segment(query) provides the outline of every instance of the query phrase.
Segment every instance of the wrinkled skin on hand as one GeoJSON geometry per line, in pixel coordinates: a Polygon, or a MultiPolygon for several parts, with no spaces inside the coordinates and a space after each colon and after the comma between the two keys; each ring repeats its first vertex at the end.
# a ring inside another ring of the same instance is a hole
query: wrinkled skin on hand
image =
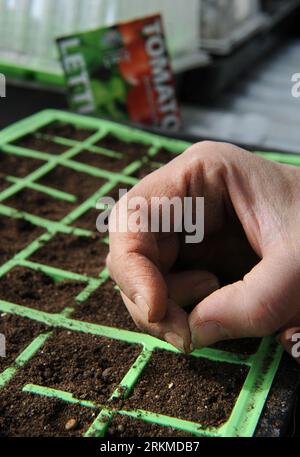
{"type": "MultiPolygon", "coordinates": [[[[150,202],[151,196],[184,197],[204,196],[205,200],[205,231],[203,243],[187,244],[182,233],[110,233],[110,251],[107,262],[110,273],[120,287],[125,304],[137,325],[144,331],[167,341],[185,352],[210,345],[220,340],[244,337],[259,337],[279,332],[279,341],[291,353],[291,336],[300,330],[300,300],[298,291],[300,283],[300,168],[275,163],[256,156],[230,144],[210,142],[203,142],[194,145],[167,165],[146,177],[128,193],[127,197],[142,196],[150,202]]],[[[114,208],[109,222],[114,223],[119,209],[127,210],[126,201],[123,197],[114,208]]]]}

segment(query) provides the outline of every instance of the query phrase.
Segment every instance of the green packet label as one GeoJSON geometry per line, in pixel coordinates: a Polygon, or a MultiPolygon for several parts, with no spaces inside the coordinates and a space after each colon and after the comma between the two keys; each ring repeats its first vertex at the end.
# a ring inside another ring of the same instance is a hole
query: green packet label
{"type": "Polygon", "coordinates": [[[66,37],[59,38],[57,42],[65,74],[70,108],[80,113],[96,113],[119,120],[129,120],[143,124],[172,129],[178,129],[181,124],[181,118],[175,92],[175,82],[167,49],[162,19],[160,15],[153,15],[147,17],[66,37]]]}

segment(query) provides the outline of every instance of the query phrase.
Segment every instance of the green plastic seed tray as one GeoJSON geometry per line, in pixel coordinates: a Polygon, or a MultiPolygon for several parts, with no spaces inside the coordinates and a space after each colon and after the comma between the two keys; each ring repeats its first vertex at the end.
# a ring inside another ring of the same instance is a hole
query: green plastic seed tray
{"type": "MultiPolygon", "coordinates": [[[[6,176],[7,185],[0,194],[0,216],[27,221],[43,231],[28,245],[7,259],[0,267],[0,279],[14,268],[20,266],[43,272],[57,280],[68,280],[81,281],[85,286],[76,298],[78,304],[84,302],[109,277],[104,265],[100,275],[87,275],[30,260],[31,256],[56,235],[93,237],[92,231],[76,226],[76,221],[96,205],[97,200],[119,186],[130,187],[137,183],[136,172],[148,162],[159,163],[155,156],[163,151],[171,156],[188,148],[188,143],[163,137],[108,121],[57,111],[49,110],[30,117],[3,130],[0,137],[0,153],[42,161],[38,167],[24,177],[6,176]],[[95,145],[108,134],[116,136],[123,141],[142,143],[143,156],[129,160],[121,171],[115,172],[91,166],[75,159],[83,151],[102,155],[106,157],[120,157],[119,153],[108,148],[95,145]],[[81,201],[74,195],[38,183],[38,181],[59,166],[102,179],[104,183],[96,192],[81,201]],[[5,202],[24,189],[33,189],[60,201],[68,202],[74,205],[69,213],[59,220],[53,221],[39,215],[13,208],[5,202]],[[45,132],[44,128],[54,123],[71,124],[77,128],[89,129],[91,134],[75,139],[63,135],[54,136],[45,132]],[[31,149],[18,140],[31,135],[37,140],[50,140],[63,149],[59,154],[31,149]]],[[[109,338],[140,347],[140,353],[105,405],[100,405],[88,398],[81,400],[71,393],[51,388],[46,385],[24,384],[21,390],[40,396],[59,399],[64,402],[99,411],[83,435],[98,437],[105,436],[111,421],[120,416],[168,427],[196,436],[217,437],[253,436],[282,356],[282,350],[273,337],[264,338],[254,354],[246,355],[213,348],[194,351],[191,357],[216,362],[227,363],[237,367],[245,367],[248,371],[228,420],[220,425],[213,427],[147,410],[142,403],[137,411],[124,408],[124,402],[110,401],[131,395],[152,358],[154,351],[161,350],[176,354],[177,350],[170,345],[146,334],[78,320],[71,318],[73,308],[67,307],[60,313],[50,313],[8,301],[0,300],[0,313],[16,315],[45,325],[48,330],[37,335],[18,356],[13,363],[0,374],[0,390],[13,383],[17,373],[40,352],[56,328],[109,338]]],[[[270,159],[296,165],[300,165],[300,158],[293,155],[258,153],[270,159]]],[[[100,243],[108,243],[104,237],[100,243]]]]}
{"type": "Polygon", "coordinates": [[[18,80],[34,82],[44,84],[48,86],[59,87],[64,87],[64,76],[60,68],[47,68],[47,63],[43,62],[38,60],[32,64],[24,63],[22,64],[7,60],[0,59],[0,73],[4,74],[9,78],[18,79],[18,80]]]}

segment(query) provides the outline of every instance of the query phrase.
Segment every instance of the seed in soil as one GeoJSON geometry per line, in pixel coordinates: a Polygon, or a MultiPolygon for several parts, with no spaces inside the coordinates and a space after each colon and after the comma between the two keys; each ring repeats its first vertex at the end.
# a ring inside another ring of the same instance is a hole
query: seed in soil
{"type": "Polygon", "coordinates": [[[30,134],[17,140],[14,144],[17,146],[36,151],[43,152],[50,154],[61,154],[65,152],[69,149],[69,146],[63,145],[50,140],[46,140],[38,137],[32,134],[30,134]]]}
{"type": "Polygon", "coordinates": [[[16,358],[33,340],[37,336],[47,330],[46,327],[39,323],[31,320],[8,313],[4,313],[0,311],[0,333],[4,335],[6,339],[6,357],[4,358],[0,357],[0,372],[3,372],[7,368],[13,364],[16,358]]]}
{"type": "Polygon", "coordinates": [[[128,416],[116,414],[113,419],[108,428],[106,433],[106,437],[192,437],[193,435],[186,432],[169,427],[162,426],[157,424],[144,421],[137,419],[132,418],[128,416]]]}
{"type": "Polygon", "coordinates": [[[72,393],[76,398],[96,401],[99,405],[106,403],[128,370],[135,361],[141,350],[139,346],[129,344],[99,336],[62,330],[56,330],[47,341],[40,352],[16,375],[18,381],[18,376],[30,383],[66,391],[72,393]],[[109,368],[109,374],[103,380],[103,373],[109,368]]]}
{"type": "Polygon", "coordinates": [[[41,234],[42,234],[41,228],[37,227],[26,221],[22,219],[15,219],[4,216],[0,216],[0,236],[1,240],[0,247],[0,265],[2,264],[11,258],[17,253],[22,250],[41,234]]]}
{"type": "Polygon", "coordinates": [[[4,204],[14,208],[22,212],[26,212],[44,218],[55,221],[58,221],[62,219],[76,207],[74,204],[58,199],[53,198],[45,193],[36,191],[28,188],[25,188],[15,194],[11,197],[3,201],[4,204]]]}
{"type": "Polygon", "coordinates": [[[61,166],[57,166],[51,171],[38,181],[39,183],[77,196],[80,201],[84,200],[101,188],[105,183],[105,179],[97,177],[84,173],[73,170],[70,168],[61,166]]]}
{"type": "Polygon", "coordinates": [[[113,280],[108,280],[92,293],[90,297],[85,301],[77,305],[76,309],[72,315],[72,318],[85,321],[128,330],[137,331],[137,328],[133,321],[124,304],[119,291],[115,287],[113,280]]]}
{"type": "Polygon", "coordinates": [[[26,383],[26,378],[17,386],[13,385],[3,389],[0,393],[0,437],[78,437],[83,436],[95,419],[99,411],[95,409],[86,408],[76,405],[72,405],[59,399],[46,397],[29,393],[22,392],[22,388],[26,383]],[[69,426],[74,424],[74,427],[69,426]]]}
{"type": "Polygon", "coordinates": [[[53,278],[41,272],[22,267],[16,267],[8,272],[6,275],[0,278],[0,299],[24,306],[47,312],[51,312],[55,313],[60,312],[67,307],[72,307],[76,306],[75,299],[85,286],[84,283],[66,280],[55,282],[53,278]]]}
{"type": "Polygon", "coordinates": [[[87,139],[97,131],[95,130],[78,127],[74,126],[76,125],[64,123],[55,122],[46,126],[39,130],[39,132],[45,134],[45,135],[61,137],[78,141],[83,141],[87,139]]]}
{"type": "Polygon", "coordinates": [[[125,403],[126,409],[141,409],[196,422],[204,426],[217,426],[225,422],[229,417],[245,380],[248,371],[247,367],[225,363],[213,362],[204,358],[200,358],[156,350],[131,395],[125,403]],[[168,387],[170,383],[174,384],[172,388],[168,387]]]}
{"type": "Polygon", "coordinates": [[[31,158],[24,157],[19,155],[14,155],[9,153],[5,153],[0,150],[0,166],[1,174],[13,176],[21,178],[26,176],[44,164],[42,160],[31,158]]]}
{"type": "Polygon", "coordinates": [[[130,161],[141,159],[147,154],[151,146],[143,143],[137,142],[130,142],[124,141],[117,137],[111,134],[108,134],[103,138],[96,143],[95,142],[95,147],[96,146],[108,149],[112,151],[123,153],[125,155],[130,158],[130,161]]]}
{"type": "Polygon", "coordinates": [[[33,254],[31,258],[33,261],[84,275],[93,276],[98,276],[105,265],[106,257],[108,253],[108,246],[101,242],[100,236],[88,237],[70,235],[59,233],[33,254]]]}

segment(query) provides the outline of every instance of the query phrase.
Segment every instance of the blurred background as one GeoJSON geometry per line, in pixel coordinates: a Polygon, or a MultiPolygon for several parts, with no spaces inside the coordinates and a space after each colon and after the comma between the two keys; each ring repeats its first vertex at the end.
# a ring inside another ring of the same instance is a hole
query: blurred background
{"type": "Polygon", "coordinates": [[[176,79],[176,88],[183,119],[183,127],[177,135],[192,138],[214,138],[267,149],[300,152],[299,109],[300,99],[292,96],[292,76],[300,72],[299,0],[153,0],[149,1],[133,0],[0,0],[0,72],[6,75],[8,85],[6,98],[0,99],[0,128],[44,108],[67,108],[64,78],[55,40],[58,37],[107,25],[157,12],[161,13],[165,24],[167,42],[176,79]]]}

